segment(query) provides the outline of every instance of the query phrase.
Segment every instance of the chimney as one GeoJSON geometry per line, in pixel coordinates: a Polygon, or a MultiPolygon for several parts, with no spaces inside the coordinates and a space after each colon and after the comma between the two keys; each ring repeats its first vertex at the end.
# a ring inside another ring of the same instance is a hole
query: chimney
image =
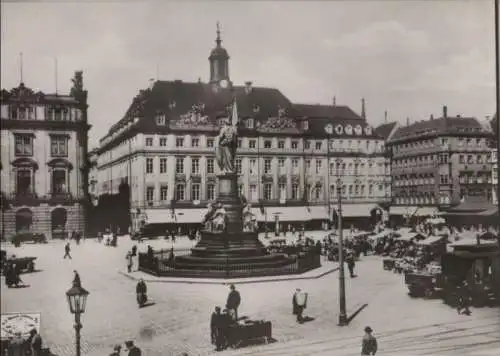
{"type": "Polygon", "coordinates": [[[333,100],[333,107],[336,107],[336,98],[334,95],[333,100]]]}
{"type": "Polygon", "coordinates": [[[252,82],[250,81],[246,81],[245,84],[245,93],[248,94],[252,91],[252,82]]]}
{"type": "Polygon", "coordinates": [[[362,98],[362,108],[361,117],[366,120],[366,115],[365,100],[366,99],[362,98]]]}
{"type": "Polygon", "coordinates": [[[443,118],[447,118],[447,106],[443,106],[443,118]]]}
{"type": "Polygon", "coordinates": [[[384,115],[384,123],[387,124],[388,118],[388,114],[387,110],[385,110],[384,115]]]}
{"type": "Polygon", "coordinates": [[[411,118],[407,117],[407,126],[410,126],[410,119],[411,118]]]}
{"type": "Polygon", "coordinates": [[[434,120],[434,117],[432,113],[430,116],[430,120],[434,120]]]}

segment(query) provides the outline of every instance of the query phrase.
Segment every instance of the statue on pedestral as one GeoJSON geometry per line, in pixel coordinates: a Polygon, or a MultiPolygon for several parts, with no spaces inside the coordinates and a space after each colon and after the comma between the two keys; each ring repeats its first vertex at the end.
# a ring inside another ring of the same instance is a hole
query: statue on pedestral
{"type": "Polygon", "coordinates": [[[257,224],[255,215],[252,212],[252,207],[250,203],[245,203],[242,210],[243,227],[243,231],[248,232],[253,232],[257,231],[257,224]]]}
{"type": "Polygon", "coordinates": [[[216,159],[220,170],[222,174],[226,174],[235,173],[235,167],[234,163],[236,154],[237,144],[237,129],[235,125],[230,125],[228,121],[224,121],[224,123],[217,138],[215,153],[216,153],[216,159]]]}
{"type": "Polygon", "coordinates": [[[208,210],[203,219],[202,224],[203,225],[205,230],[208,231],[212,231],[213,229],[213,220],[215,216],[217,209],[215,205],[211,203],[210,202],[207,206],[208,210]]]}

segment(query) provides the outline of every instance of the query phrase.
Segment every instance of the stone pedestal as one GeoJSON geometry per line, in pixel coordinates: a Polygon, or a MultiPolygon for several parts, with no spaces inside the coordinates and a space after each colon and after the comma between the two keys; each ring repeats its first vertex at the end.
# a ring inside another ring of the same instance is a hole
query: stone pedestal
{"type": "Polygon", "coordinates": [[[214,277],[228,275],[243,274],[247,270],[253,275],[263,275],[272,274],[272,269],[276,270],[276,275],[287,266],[295,262],[295,259],[282,254],[268,254],[266,249],[258,238],[258,233],[243,231],[242,206],[238,191],[238,178],[236,174],[218,175],[218,182],[219,192],[217,202],[222,204],[226,212],[226,228],[224,232],[201,231],[201,241],[191,250],[191,255],[177,257],[175,261],[175,268],[180,271],[190,271],[197,274],[201,277],[206,276],[214,277]]]}

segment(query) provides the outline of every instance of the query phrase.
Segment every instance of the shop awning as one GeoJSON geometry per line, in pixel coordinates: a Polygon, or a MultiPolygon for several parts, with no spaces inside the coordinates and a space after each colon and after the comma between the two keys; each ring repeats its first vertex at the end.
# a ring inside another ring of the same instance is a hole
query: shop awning
{"type": "Polygon", "coordinates": [[[307,221],[311,219],[311,214],[308,212],[306,207],[266,207],[265,212],[267,215],[267,220],[265,214],[262,214],[259,208],[252,208],[252,211],[256,217],[257,221],[262,222],[275,222],[275,216],[278,216],[279,221],[282,222],[303,221],[307,221]]]}
{"type": "Polygon", "coordinates": [[[309,210],[310,212],[309,214],[306,207],[305,211],[310,215],[310,219],[315,220],[329,220],[330,218],[328,215],[328,207],[326,206],[310,206],[309,210]]]}
{"type": "Polygon", "coordinates": [[[390,207],[390,215],[400,215],[405,216],[407,215],[412,216],[418,208],[419,207],[413,206],[392,206],[394,207],[390,207]]]}
{"type": "Polygon", "coordinates": [[[425,216],[433,216],[438,214],[439,212],[437,208],[433,207],[420,207],[415,211],[414,216],[424,217],[425,216]]]}
{"type": "Polygon", "coordinates": [[[346,204],[341,208],[343,209],[342,214],[345,217],[370,217],[371,215],[371,211],[378,206],[375,204],[346,204]]]}
{"type": "Polygon", "coordinates": [[[171,223],[186,224],[201,223],[202,220],[208,209],[175,209],[175,213],[173,215],[171,209],[147,209],[145,219],[146,224],[162,224],[171,223]]]}

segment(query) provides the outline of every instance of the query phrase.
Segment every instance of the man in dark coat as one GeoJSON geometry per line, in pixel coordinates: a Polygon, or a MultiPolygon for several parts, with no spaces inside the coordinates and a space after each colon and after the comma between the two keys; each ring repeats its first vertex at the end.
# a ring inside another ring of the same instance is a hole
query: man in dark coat
{"type": "Polygon", "coordinates": [[[355,258],[353,252],[349,252],[347,255],[346,261],[350,275],[351,279],[355,277],[354,271],[355,263],[355,258]]]}
{"type": "Polygon", "coordinates": [[[75,269],[74,272],[74,277],[72,282],[72,286],[81,288],[81,280],[79,275],[77,271],[75,269]]]}
{"type": "Polygon", "coordinates": [[[34,356],[41,356],[42,348],[42,339],[40,335],[38,334],[37,329],[33,328],[30,332],[30,337],[29,339],[31,344],[32,354],[34,356]]]}
{"type": "Polygon", "coordinates": [[[217,306],[212,314],[211,319],[211,338],[212,342],[216,347],[216,351],[221,351],[225,348],[226,344],[226,320],[227,316],[225,314],[221,314],[221,309],[217,306]]]}
{"type": "Polygon", "coordinates": [[[240,293],[236,290],[234,285],[232,283],[230,286],[230,290],[231,290],[228,296],[226,307],[231,316],[232,316],[233,320],[237,321],[238,319],[238,308],[241,302],[241,300],[240,293]]]}
{"type": "Polygon", "coordinates": [[[376,338],[372,335],[373,329],[372,331],[371,327],[368,326],[364,328],[365,334],[363,337],[362,342],[362,348],[361,355],[375,355],[377,351],[378,347],[376,338]]]}
{"type": "Polygon", "coordinates": [[[125,345],[127,348],[129,352],[128,351],[128,356],[141,356],[142,353],[140,349],[136,346],[135,346],[133,341],[126,341],[125,345]]]}
{"type": "Polygon", "coordinates": [[[69,259],[73,259],[72,258],[70,254],[71,249],[69,241],[65,246],[65,253],[64,258],[65,260],[67,256],[69,259]]]}
{"type": "Polygon", "coordinates": [[[137,301],[139,305],[139,307],[141,307],[146,303],[147,299],[147,288],[146,284],[143,279],[140,279],[136,286],[137,301]]]}

